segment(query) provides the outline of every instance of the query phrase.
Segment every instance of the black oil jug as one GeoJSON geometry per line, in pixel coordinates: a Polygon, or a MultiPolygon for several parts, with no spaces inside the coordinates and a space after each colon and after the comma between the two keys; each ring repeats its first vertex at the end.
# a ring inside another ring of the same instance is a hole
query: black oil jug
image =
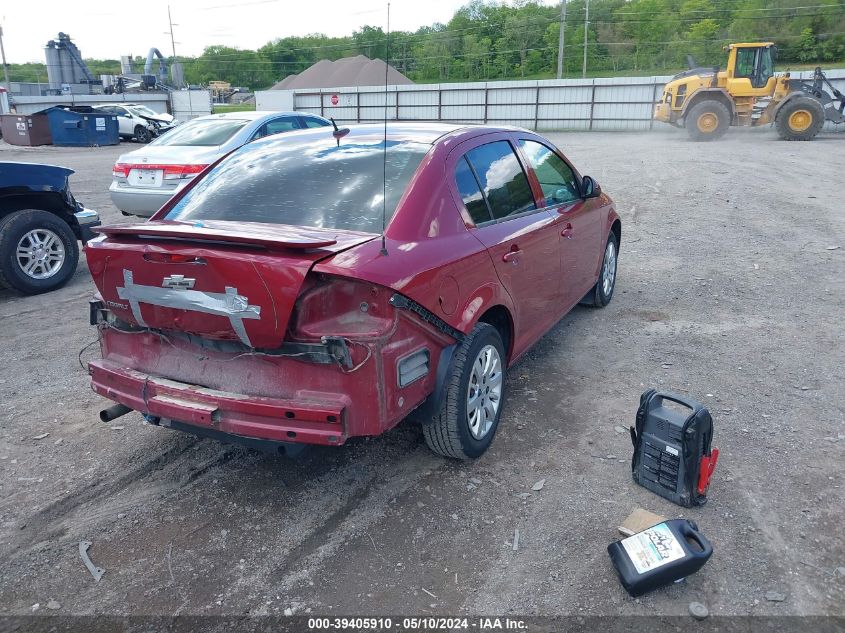
{"type": "Polygon", "coordinates": [[[630,595],[635,597],[662,586],[668,585],[697,571],[704,565],[713,553],[712,544],[699,532],[696,523],[685,519],[674,519],[665,521],[608,546],[608,553],[624,587],[630,595]]]}

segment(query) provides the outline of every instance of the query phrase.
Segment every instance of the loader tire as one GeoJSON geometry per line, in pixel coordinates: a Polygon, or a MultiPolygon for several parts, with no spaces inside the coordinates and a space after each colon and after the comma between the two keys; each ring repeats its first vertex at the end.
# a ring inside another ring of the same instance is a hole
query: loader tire
{"type": "Polygon", "coordinates": [[[810,141],[822,130],[825,118],[824,109],[820,102],[810,97],[797,97],[787,102],[778,112],[775,123],[778,133],[782,139],[790,141],[810,141]]]}
{"type": "Polygon", "coordinates": [[[727,107],[719,101],[709,99],[695,104],[685,116],[685,126],[692,140],[697,141],[711,141],[722,137],[727,131],[730,125],[731,115],[727,107]]]}

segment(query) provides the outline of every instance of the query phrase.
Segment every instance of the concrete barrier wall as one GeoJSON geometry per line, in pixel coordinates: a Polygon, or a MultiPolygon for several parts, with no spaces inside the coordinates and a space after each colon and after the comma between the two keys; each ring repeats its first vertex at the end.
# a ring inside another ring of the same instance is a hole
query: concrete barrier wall
{"type": "MultiPolygon", "coordinates": [[[[406,120],[506,124],[544,131],[580,130],[646,130],[664,127],[652,120],[653,107],[670,76],[485,82],[388,86],[385,101],[385,87],[339,87],[335,88],[261,91],[256,93],[256,108],[272,110],[299,110],[334,118],[339,122],[379,122],[386,116],[388,120],[406,120]]],[[[845,68],[825,71],[833,85],[845,93],[845,68]]],[[[812,79],[812,71],[792,72],[795,78],[812,79]]],[[[845,126],[826,123],[827,128],[845,130],[845,126]]]]}
{"type": "Polygon", "coordinates": [[[31,96],[13,96],[13,105],[19,114],[31,114],[53,106],[64,105],[82,105],[95,106],[100,104],[125,102],[142,104],[157,112],[168,112],[168,93],[135,93],[133,94],[94,95],[31,96]]]}

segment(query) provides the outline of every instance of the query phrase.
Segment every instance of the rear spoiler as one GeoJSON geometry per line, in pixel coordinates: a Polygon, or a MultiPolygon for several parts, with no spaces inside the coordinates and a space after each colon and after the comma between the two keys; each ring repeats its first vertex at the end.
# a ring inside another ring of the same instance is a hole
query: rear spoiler
{"type": "Polygon", "coordinates": [[[109,236],[125,236],[152,239],[175,239],[189,241],[197,241],[293,249],[317,249],[338,244],[338,237],[287,226],[255,223],[240,223],[204,221],[196,224],[160,221],[151,221],[137,224],[101,226],[93,229],[97,233],[109,236]]]}

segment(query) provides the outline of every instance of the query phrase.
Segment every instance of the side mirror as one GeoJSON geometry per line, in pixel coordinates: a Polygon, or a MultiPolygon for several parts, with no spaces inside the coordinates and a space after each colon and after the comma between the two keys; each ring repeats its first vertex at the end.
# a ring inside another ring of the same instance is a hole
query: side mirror
{"type": "Polygon", "coordinates": [[[582,185],[583,195],[585,199],[594,198],[601,196],[601,186],[589,176],[584,176],[582,180],[582,185]]]}

